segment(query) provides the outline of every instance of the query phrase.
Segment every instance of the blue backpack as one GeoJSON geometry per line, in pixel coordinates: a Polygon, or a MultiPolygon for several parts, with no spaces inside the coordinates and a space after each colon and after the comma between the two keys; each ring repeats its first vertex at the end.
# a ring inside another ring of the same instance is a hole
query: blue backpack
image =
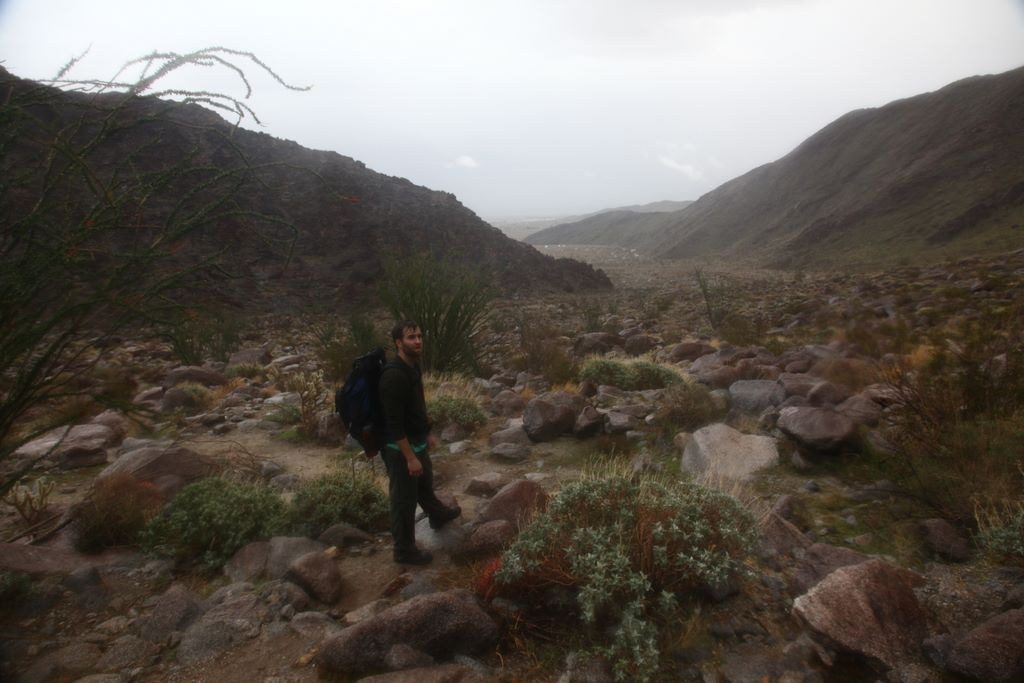
{"type": "Polygon", "coordinates": [[[379,347],[355,360],[351,371],[343,386],[335,392],[335,410],[340,416],[349,434],[362,446],[367,457],[372,457],[380,451],[386,442],[384,416],[379,403],[378,391],[381,374],[387,365],[385,350],[379,347]]]}

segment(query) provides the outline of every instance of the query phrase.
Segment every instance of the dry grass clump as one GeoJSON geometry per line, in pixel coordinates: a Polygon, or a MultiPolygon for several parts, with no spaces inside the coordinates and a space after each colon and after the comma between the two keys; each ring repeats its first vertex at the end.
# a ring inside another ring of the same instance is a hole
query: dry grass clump
{"type": "Polygon", "coordinates": [[[108,547],[134,544],[147,524],[161,509],[164,503],[163,497],[154,485],[148,482],[142,482],[125,473],[118,473],[97,481],[89,495],[75,510],[72,526],[75,547],[82,552],[90,553],[99,552],[108,547]]]}

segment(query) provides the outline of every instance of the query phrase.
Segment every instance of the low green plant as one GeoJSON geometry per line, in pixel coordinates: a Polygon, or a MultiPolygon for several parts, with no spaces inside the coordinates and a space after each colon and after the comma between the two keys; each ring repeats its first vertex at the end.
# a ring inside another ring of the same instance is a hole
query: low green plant
{"type": "Polygon", "coordinates": [[[1008,560],[1024,565],[1024,501],[1018,500],[1011,502],[1007,502],[976,511],[976,519],[979,529],[977,539],[980,546],[991,555],[1000,560],[1008,560]]]}
{"type": "Polygon", "coordinates": [[[495,293],[488,278],[482,273],[474,273],[448,261],[432,259],[425,254],[386,263],[384,277],[380,284],[381,299],[396,319],[410,319],[420,324],[424,337],[424,349],[421,361],[424,369],[433,371],[476,370],[478,365],[476,338],[483,328],[495,293]]]}
{"type": "Polygon", "coordinates": [[[301,420],[301,411],[299,406],[288,404],[280,404],[275,411],[267,415],[267,420],[283,425],[297,425],[301,420]]]}
{"type": "Polygon", "coordinates": [[[686,481],[675,481],[649,474],[635,477],[621,467],[589,475],[564,487],[553,499],[547,510],[532,519],[502,556],[501,567],[494,575],[496,589],[518,595],[539,594],[555,586],[575,588],[581,621],[593,630],[598,652],[612,661],[616,680],[650,680],[659,668],[659,619],[675,608],[678,595],[721,584],[746,571],[742,562],[755,541],[753,518],[736,500],[724,494],[686,481]]]}
{"type": "Polygon", "coordinates": [[[579,373],[580,381],[589,380],[597,384],[612,385],[624,390],[660,389],[682,382],[682,377],[669,367],[646,361],[624,362],[599,358],[594,358],[585,362],[579,373]]]}
{"type": "Polygon", "coordinates": [[[283,533],[288,527],[287,507],[277,494],[264,486],[230,481],[219,478],[208,478],[185,487],[162,512],[148,523],[142,534],[142,546],[149,552],[182,560],[200,562],[210,569],[219,568],[247,543],[283,533]]]}
{"type": "Polygon", "coordinates": [[[262,376],[264,371],[262,366],[257,363],[241,363],[230,365],[225,368],[225,375],[230,378],[242,377],[243,378],[254,379],[262,376]]]}
{"type": "Polygon", "coordinates": [[[187,398],[185,407],[191,411],[205,409],[212,403],[214,396],[214,392],[208,387],[196,382],[186,381],[178,384],[175,388],[185,393],[187,398]]]}
{"type": "Polygon", "coordinates": [[[291,515],[296,527],[305,534],[315,537],[334,524],[344,522],[370,532],[386,529],[389,512],[387,496],[380,480],[371,473],[353,468],[347,471],[338,470],[322,475],[306,483],[297,491],[291,505],[291,515]]]}
{"type": "Polygon", "coordinates": [[[134,544],[148,523],[163,507],[163,497],[152,483],[140,481],[128,474],[118,473],[97,481],[89,495],[75,510],[72,526],[75,547],[81,552],[90,553],[98,552],[108,547],[134,544]]]}
{"type": "Polygon", "coordinates": [[[733,313],[736,305],[736,288],[722,277],[711,277],[706,274],[703,269],[698,267],[694,269],[694,276],[703,305],[703,315],[712,329],[718,332],[726,318],[733,313]]]}
{"type": "Polygon", "coordinates": [[[487,418],[477,402],[469,398],[454,396],[440,395],[429,401],[427,405],[427,411],[433,422],[438,425],[456,424],[471,431],[486,423],[487,418]]]}

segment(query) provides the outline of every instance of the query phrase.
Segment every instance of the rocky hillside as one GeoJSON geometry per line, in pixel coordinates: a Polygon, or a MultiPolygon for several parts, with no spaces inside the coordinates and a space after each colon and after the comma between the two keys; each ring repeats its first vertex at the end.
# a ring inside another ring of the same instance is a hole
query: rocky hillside
{"type": "MultiPolygon", "coordinates": [[[[508,238],[463,206],[454,196],[372,171],[360,162],[333,152],[307,149],[294,142],[234,127],[209,109],[146,97],[125,100],[123,95],[59,92],[18,78],[0,68],[0,87],[6,106],[0,129],[5,146],[0,175],[5,181],[4,222],[11,225],[35,204],[55,131],[61,131],[97,179],[115,195],[129,172],[153,185],[131,214],[149,226],[165,226],[184,212],[210,212],[201,236],[207,251],[226,253],[237,275],[231,290],[253,304],[329,303],[340,305],[367,291],[381,272],[383,259],[425,252],[485,270],[505,292],[571,291],[610,287],[607,277],[586,265],[565,259],[555,260],[508,238]],[[256,223],[274,226],[277,249],[251,239],[256,223]]],[[[51,202],[63,220],[80,221],[97,206],[84,182],[74,185],[57,186],[62,200],[51,202]]],[[[179,255],[183,267],[200,254],[185,248],[179,255]]]]}
{"type": "MultiPolygon", "coordinates": [[[[707,194],[685,210],[661,217],[659,226],[651,216],[607,216],[588,239],[597,244],[616,244],[671,258],[743,257],[759,263],[779,266],[862,267],[900,260],[932,259],[965,253],[998,252],[1024,243],[1024,164],[1024,121],[1019,114],[1024,106],[1024,68],[1002,74],[969,78],[930,93],[896,101],[882,107],[850,112],[816,133],[783,158],[750,171],[707,194]]],[[[530,242],[549,239],[537,234],[530,242]]]]}
{"type": "Polygon", "coordinates": [[[527,243],[537,245],[554,244],[585,244],[629,247],[655,238],[670,225],[676,222],[683,208],[678,211],[644,212],[628,210],[616,210],[605,212],[576,221],[559,224],[532,234],[523,240],[527,243]]]}

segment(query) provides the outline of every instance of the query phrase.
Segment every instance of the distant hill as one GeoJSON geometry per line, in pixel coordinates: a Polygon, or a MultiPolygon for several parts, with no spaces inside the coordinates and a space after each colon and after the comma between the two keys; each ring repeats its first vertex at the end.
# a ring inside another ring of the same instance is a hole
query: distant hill
{"type": "MultiPolygon", "coordinates": [[[[109,125],[117,129],[88,150],[86,161],[100,182],[114,187],[127,171],[159,178],[170,164],[187,160],[190,178],[154,185],[154,192],[136,212],[150,225],[160,225],[171,215],[199,204],[205,187],[225,178],[239,178],[226,210],[217,211],[202,235],[208,249],[230,252],[232,265],[241,276],[225,284],[237,302],[298,307],[320,302],[337,309],[372,291],[386,259],[425,252],[483,270],[505,294],[610,288],[606,274],[582,262],[548,257],[487,224],[450,194],[418,186],[405,179],[377,173],[360,162],[333,152],[313,150],[261,133],[235,128],[209,109],[147,97],[133,97],[123,108],[113,109],[125,96],[117,94],[95,95],[58,91],[14,76],[0,67],[0,99],[7,103],[26,93],[41,93],[32,109],[23,111],[16,130],[13,115],[0,117],[0,136],[5,146],[0,161],[0,222],[11,224],[38,199],[29,188],[40,187],[46,149],[38,142],[52,138],[54,129],[81,137],[109,125]],[[251,244],[246,216],[269,216],[293,230],[294,244],[285,261],[278,252],[251,244]]],[[[60,220],[84,221],[85,216],[72,215],[90,191],[81,183],[64,191],[75,199],[60,220]]],[[[186,267],[190,253],[187,249],[176,253],[186,267]]]]}
{"type": "Polygon", "coordinates": [[[995,252],[1024,245],[1024,67],[1003,74],[967,78],[933,92],[844,115],[808,139],[783,158],[753,170],[709,192],[684,210],[654,218],[640,215],[604,216],[598,223],[577,230],[565,225],[565,236],[556,240],[546,231],[530,237],[531,244],[589,239],[598,244],[618,244],[668,258],[734,257],[772,266],[867,267],[904,259],[933,259],[965,253],[995,252]]]}
{"type": "MultiPolygon", "coordinates": [[[[684,206],[677,211],[651,212],[640,212],[632,210],[612,210],[571,222],[562,223],[527,236],[523,241],[533,245],[554,244],[598,245],[611,246],[634,247],[654,238],[669,226],[677,222],[679,211],[686,211],[684,206]]],[[[693,202],[679,202],[678,204],[689,205],[693,202]]]]}
{"type": "Polygon", "coordinates": [[[553,226],[578,222],[592,217],[614,212],[625,211],[643,213],[672,211],[680,209],[693,202],[690,201],[680,201],[665,200],[645,204],[611,208],[580,215],[549,217],[530,217],[498,219],[488,221],[514,239],[520,239],[532,244],[543,244],[546,242],[532,242],[525,238],[553,226]]]}

